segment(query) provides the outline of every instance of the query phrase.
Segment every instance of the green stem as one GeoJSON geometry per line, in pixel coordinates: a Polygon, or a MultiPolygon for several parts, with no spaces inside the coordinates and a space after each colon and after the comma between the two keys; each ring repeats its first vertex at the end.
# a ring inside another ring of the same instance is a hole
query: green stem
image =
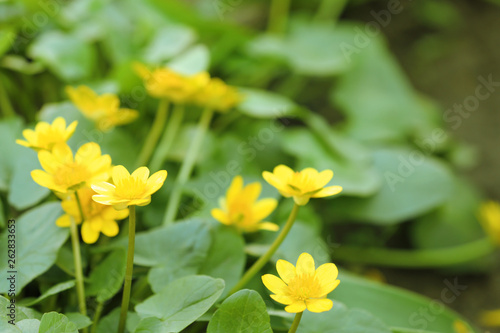
{"type": "Polygon", "coordinates": [[[495,250],[495,246],[489,238],[484,238],[464,244],[445,248],[418,250],[401,250],[382,248],[364,248],[345,246],[341,246],[333,251],[332,257],[336,260],[343,260],[352,263],[377,265],[389,267],[424,268],[451,266],[465,263],[482,257],[489,254],[495,250]]]}
{"type": "MultiPolygon", "coordinates": [[[[80,243],[77,226],[74,218],[70,218],[70,228],[75,270],[76,284],[79,307],[81,313],[86,316],[87,314],[85,295],[85,291],[81,258],[80,243]]],[[[82,224],[84,221],[84,216],[83,211],[79,197],[77,191],[74,191],[75,199],[79,210],[81,222],[82,224]]],[[[88,328],[84,328],[83,332],[88,332],[88,328]]]]}
{"type": "Polygon", "coordinates": [[[318,9],[315,16],[315,20],[326,20],[337,21],[348,1],[349,0],[322,0],[318,9]]]}
{"type": "Polygon", "coordinates": [[[93,325],[91,331],[91,333],[96,333],[97,329],[97,326],[102,313],[104,307],[104,303],[103,302],[99,302],[97,305],[94,316],[93,325]]]}
{"type": "Polygon", "coordinates": [[[135,247],[135,235],[136,215],[135,206],[131,205],[133,206],[129,206],[129,228],[128,245],[127,258],[126,271],[123,292],[121,308],[119,324],[118,333],[122,333],[125,331],[125,327],[130,298],[131,287],[133,272],[134,251],[135,247]]]}
{"type": "Polygon", "coordinates": [[[11,117],[15,116],[15,112],[13,107],[11,103],[6,90],[2,81],[3,78],[0,75],[0,108],[3,112],[5,117],[11,117]]]}
{"type": "Polygon", "coordinates": [[[151,129],[145,141],[136,163],[136,168],[146,165],[151,157],[152,154],[161,135],[165,125],[167,119],[168,113],[168,108],[169,104],[167,100],[161,99],[159,103],[157,112],[151,129]]]}
{"type": "Polygon", "coordinates": [[[291,229],[295,221],[300,206],[295,203],[291,212],[285,225],[278,236],[274,241],[266,253],[262,256],[250,267],[237,284],[233,287],[229,293],[229,296],[233,294],[244,287],[251,279],[254,275],[258,273],[263,266],[268,262],[271,257],[276,251],[284,240],[291,229]]]}
{"type": "Polygon", "coordinates": [[[162,138],[153,156],[150,164],[150,168],[153,172],[159,170],[167,155],[173,143],[183,119],[184,115],[184,111],[185,107],[181,104],[177,104],[174,109],[170,120],[169,121],[162,138]]]}
{"type": "Polygon", "coordinates": [[[296,332],[301,320],[303,312],[298,312],[300,313],[296,313],[294,320],[290,329],[288,333],[294,333],[296,332]]]}
{"type": "Polygon", "coordinates": [[[188,149],[185,159],[184,159],[177,177],[167,206],[163,223],[165,225],[171,224],[175,219],[180,202],[183,187],[189,179],[191,173],[203,141],[203,139],[213,116],[213,110],[209,109],[205,109],[202,114],[198,125],[198,129],[188,149]]]}
{"type": "Polygon", "coordinates": [[[285,32],[286,30],[289,13],[290,7],[290,0],[272,0],[271,2],[269,14],[268,26],[267,30],[271,33],[275,33],[280,34],[285,32]]]}

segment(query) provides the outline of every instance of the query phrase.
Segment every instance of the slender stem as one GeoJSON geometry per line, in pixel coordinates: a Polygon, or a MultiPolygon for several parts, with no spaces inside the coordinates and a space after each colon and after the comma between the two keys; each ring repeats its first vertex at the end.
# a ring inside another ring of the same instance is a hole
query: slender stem
{"type": "Polygon", "coordinates": [[[290,0],[272,0],[270,9],[269,14],[268,26],[267,31],[273,33],[284,33],[286,30],[288,18],[290,7],[290,0]]]}
{"type": "Polygon", "coordinates": [[[184,159],[177,177],[167,206],[163,223],[165,225],[171,224],[175,219],[180,202],[183,187],[187,181],[188,181],[196,160],[196,158],[203,142],[203,139],[213,116],[213,110],[209,109],[205,109],[202,114],[198,125],[198,129],[188,149],[185,159],[184,159]]]}
{"type": "MultiPolygon", "coordinates": [[[[70,218],[70,228],[75,270],[76,284],[79,307],[81,313],[86,316],[87,314],[85,295],[85,291],[81,258],[80,243],[78,233],[78,229],[74,218],[70,218]]],[[[78,193],[75,190],[75,200],[76,200],[80,215],[81,223],[83,223],[84,219],[83,209],[82,208],[78,193]]],[[[89,331],[87,328],[82,329],[85,333],[89,331]]]]}
{"type": "Polygon", "coordinates": [[[86,315],[87,313],[85,297],[85,293],[83,276],[82,269],[81,257],[79,241],[78,230],[75,220],[71,216],[70,221],[70,225],[71,237],[73,253],[75,270],[76,284],[77,294],[80,312],[81,314],[86,315]]]}
{"type": "Polygon", "coordinates": [[[353,263],[368,264],[392,267],[419,268],[423,268],[451,266],[471,261],[482,257],[489,254],[495,250],[495,246],[489,238],[484,238],[464,244],[450,247],[434,249],[418,250],[401,250],[382,248],[362,248],[345,246],[341,246],[333,251],[333,257],[337,260],[344,260],[353,263]]]}
{"type": "Polygon", "coordinates": [[[300,206],[295,203],[291,212],[285,225],[278,236],[274,241],[266,253],[257,260],[247,271],[236,285],[232,289],[229,293],[229,296],[233,294],[244,287],[250,280],[254,275],[258,273],[263,266],[268,262],[271,257],[276,251],[284,240],[291,229],[294,223],[300,206]]]}
{"type": "Polygon", "coordinates": [[[15,112],[10,100],[7,92],[2,81],[2,77],[0,75],[0,108],[3,112],[5,117],[8,117],[15,116],[15,112]]]}
{"type": "Polygon", "coordinates": [[[150,164],[150,168],[153,172],[159,170],[167,155],[173,143],[184,116],[184,111],[185,107],[181,104],[177,104],[174,108],[171,118],[168,123],[162,138],[153,156],[150,164]]]}
{"type": "Polygon", "coordinates": [[[129,230],[128,245],[127,258],[126,271],[123,292],[121,308],[119,324],[118,333],[122,333],[125,331],[125,327],[130,298],[131,287],[133,272],[133,266],[135,243],[135,235],[136,215],[135,206],[131,205],[133,206],[129,206],[129,230]]]}
{"type": "Polygon", "coordinates": [[[167,100],[161,99],[159,103],[157,112],[151,129],[145,141],[136,163],[136,168],[147,164],[163,131],[167,119],[168,113],[168,108],[169,104],[167,100]]]}
{"type": "Polygon", "coordinates": [[[296,332],[301,320],[303,312],[298,312],[300,313],[296,313],[296,314],[291,327],[288,333],[294,333],[296,332]]]}
{"type": "Polygon", "coordinates": [[[315,20],[328,20],[337,21],[348,1],[349,0],[322,0],[318,9],[315,16],[315,20]]]}
{"type": "Polygon", "coordinates": [[[100,318],[104,307],[104,303],[103,302],[99,302],[97,305],[94,316],[92,330],[91,328],[91,333],[96,333],[98,324],[100,318]]]}

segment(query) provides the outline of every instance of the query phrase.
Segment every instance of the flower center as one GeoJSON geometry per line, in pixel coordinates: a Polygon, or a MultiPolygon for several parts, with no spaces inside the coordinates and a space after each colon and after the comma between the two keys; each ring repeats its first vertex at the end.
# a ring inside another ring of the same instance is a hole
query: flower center
{"type": "Polygon", "coordinates": [[[54,183],[59,186],[63,187],[67,189],[76,189],[86,182],[90,178],[91,174],[85,166],[72,162],[72,163],[61,165],[59,169],[54,174],[54,183]]]}
{"type": "Polygon", "coordinates": [[[143,181],[134,177],[130,177],[120,181],[118,184],[115,184],[116,188],[115,193],[120,197],[124,199],[138,199],[143,198],[146,188],[146,183],[143,181]]]}
{"type": "Polygon", "coordinates": [[[320,296],[320,285],[313,275],[306,274],[298,275],[291,280],[288,285],[287,289],[288,295],[294,297],[295,299],[303,301],[312,298],[316,298],[320,296]]]}

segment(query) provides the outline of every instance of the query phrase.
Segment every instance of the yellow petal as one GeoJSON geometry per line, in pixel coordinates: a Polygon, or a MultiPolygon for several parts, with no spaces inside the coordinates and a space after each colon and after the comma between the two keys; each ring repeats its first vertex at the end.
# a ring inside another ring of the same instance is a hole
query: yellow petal
{"type": "Polygon", "coordinates": [[[61,131],[59,132],[64,132],[64,131],[66,128],[66,122],[64,118],[62,117],[57,117],[52,123],[52,127],[56,128],[54,129],[61,131]]]}
{"type": "Polygon", "coordinates": [[[312,197],[317,198],[325,197],[335,195],[341,192],[343,188],[340,186],[332,186],[324,188],[323,189],[316,193],[312,195],[312,197]]]}
{"type": "MultiPolygon", "coordinates": [[[[41,170],[33,170],[32,172],[31,170],[31,175],[34,181],[41,186],[48,188],[53,190],[59,188],[55,184],[53,180],[53,177],[47,173],[41,170]]],[[[66,191],[61,191],[64,192],[66,191]]]]}
{"type": "Polygon", "coordinates": [[[290,177],[294,174],[294,171],[292,169],[285,165],[279,165],[275,167],[273,171],[273,174],[277,177],[283,182],[287,182],[290,177]]]}
{"type": "Polygon", "coordinates": [[[51,153],[47,151],[40,151],[38,154],[38,158],[42,168],[50,174],[54,174],[60,167],[61,163],[57,161],[51,153]]]}
{"type": "Polygon", "coordinates": [[[275,209],[277,207],[278,201],[272,198],[267,198],[257,201],[253,206],[253,213],[254,219],[258,221],[262,220],[271,214],[275,209]]]}
{"type": "Polygon", "coordinates": [[[306,168],[301,171],[300,172],[301,177],[303,177],[303,179],[307,179],[311,180],[315,183],[317,182],[319,173],[318,172],[316,169],[312,168],[308,167],[310,168],[306,168]]]}
{"type": "Polygon", "coordinates": [[[262,185],[258,182],[254,182],[245,186],[241,193],[241,196],[245,198],[246,201],[251,202],[255,202],[259,196],[262,188],[262,185]]]}
{"type": "Polygon", "coordinates": [[[286,193],[287,192],[288,192],[287,188],[285,187],[286,183],[285,185],[282,180],[272,173],[265,171],[264,171],[262,175],[263,177],[266,181],[268,183],[279,190],[281,194],[282,191],[286,193]]]}
{"type": "Polygon", "coordinates": [[[312,312],[318,313],[328,311],[332,308],[333,304],[333,303],[330,299],[324,298],[322,299],[310,299],[306,300],[306,305],[308,310],[312,312]]]}
{"type": "Polygon", "coordinates": [[[93,195],[92,198],[95,202],[105,205],[112,205],[121,203],[126,202],[128,202],[128,200],[117,200],[115,197],[107,195],[93,195]]]}
{"type": "Polygon", "coordinates": [[[211,210],[211,214],[213,218],[222,223],[226,225],[230,225],[231,223],[228,216],[227,215],[224,211],[218,208],[215,208],[211,210]]]}
{"type": "Polygon", "coordinates": [[[92,244],[96,242],[99,237],[99,232],[93,230],[90,223],[86,222],[84,222],[81,229],[82,238],[84,242],[88,244],[92,244]]]}
{"type": "Polygon", "coordinates": [[[131,176],[125,167],[121,165],[116,165],[118,166],[113,167],[112,173],[112,177],[114,184],[117,184],[121,182],[122,180],[127,178],[131,176]]]}
{"type": "Polygon", "coordinates": [[[16,141],[15,142],[20,145],[26,147],[30,147],[31,145],[26,141],[20,139],[16,139],[16,141]]]}
{"type": "Polygon", "coordinates": [[[323,171],[318,174],[316,180],[316,184],[317,188],[319,188],[323,187],[330,182],[330,181],[333,177],[333,171],[328,169],[323,171]]]}
{"type": "Polygon", "coordinates": [[[149,170],[147,167],[140,167],[133,172],[131,176],[144,183],[146,183],[148,179],[150,171],[149,170]]]}
{"type": "Polygon", "coordinates": [[[151,201],[151,196],[147,196],[149,197],[138,199],[130,200],[129,204],[128,205],[144,206],[148,205],[151,201]]]}
{"type": "Polygon", "coordinates": [[[500,327],[500,309],[495,309],[497,310],[492,310],[484,311],[481,313],[479,321],[483,326],[492,327],[500,327]]]}
{"type": "Polygon", "coordinates": [[[154,193],[160,189],[163,185],[166,179],[168,174],[166,170],[160,170],[152,175],[147,181],[146,186],[147,189],[145,195],[150,195],[154,193]]]}
{"type": "Polygon", "coordinates": [[[74,132],[76,128],[78,123],[77,121],[73,121],[68,127],[66,130],[66,135],[65,139],[67,140],[70,136],[71,137],[74,132]]]}
{"type": "Polygon", "coordinates": [[[279,275],[283,281],[287,284],[289,284],[292,279],[296,276],[296,269],[294,265],[289,262],[281,259],[277,261],[276,268],[279,275]]]}
{"type": "Polygon", "coordinates": [[[64,214],[56,220],[56,225],[60,227],[69,227],[71,224],[70,217],[68,214],[64,214]]]}
{"type": "Polygon", "coordinates": [[[309,254],[304,252],[299,257],[297,261],[296,267],[296,271],[297,275],[313,275],[315,272],[315,265],[313,257],[309,254]]]}
{"type": "Polygon", "coordinates": [[[73,154],[70,147],[65,143],[59,143],[53,146],[52,153],[57,160],[61,163],[68,164],[73,162],[73,154]]]}
{"type": "MultiPolygon", "coordinates": [[[[115,189],[116,189],[115,185],[111,184],[107,182],[98,182],[100,183],[91,184],[91,188],[97,193],[101,194],[102,195],[114,195],[115,189]]],[[[97,196],[95,195],[94,195],[93,198],[97,196]]]]}
{"type": "Polygon", "coordinates": [[[270,297],[277,302],[287,305],[291,304],[295,302],[295,299],[292,297],[284,295],[275,295],[271,294],[270,297]]]}
{"type": "Polygon", "coordinates": [[[297,313],[302,312],[306,309],[306,305],[304,301],[297,301],[285,307],[285,311],[291,313],[297,313]]]}
{"type": "Polygon", "coordinates": [[[91,142],[90,142],[81,146],[78,150],[75,157],[75,161],[78,163],[83,163],[95,160],[96,159],[101,156],[101,151],[100,147],[97,143],[91,142]]]}
{"type": "Polygon", "coordinates": [[[338,274],[338,270],[335,264],[331,263],[327,263],[320,266],[316,271],[315,275],[316,279],[321,286],[320,295],[316,295],[316,297],[320,297],[326,295],[332,291],[338,284],[337,280],[338,274]]]}
{"type": "Polygon", "coordinates": [[[107,221],[103,221],[102,229],[101,230],[103,234],[109,237],[113,237],[117,235],[119,231],[119,228],[117,223],[113,220],[105,220],[107,221]]]}
{"type": "Polygon", "coordinates": [[[109,174],[111,170],[111,159],[109,155],[104,155],[100,156],[94,160],[88,165],[87,165],[89,172],[93,174],[93,176],[94,174],[93,181],[97,181],[97,179],[101,179],[101,181],[107,181],[109,178],[109,174]]]}
{"type": "Polygon", "coordinates": [[[279,226],[277,224],[270,222],[262,222],[258,224],[258,229],[263,230],[273,231],[277,231],[279,230],[279,226]]]}
{"type": "Polygon", "coordinates": [[[130,202],[127,200],[128,201],[118,202],[114,201],[112,204],[114,209],[119,210],[123,210],[128,208],[130,202]]]}
{"type": "Polygon", "coordinates": [[[228,188],[226,196],[228,201],[231,202],[235,199],[242,190],[243,188],[243,178],[239,175],[234,177],[231,183],[229,188],[228,188]]]}
{"type": "Polygon", "coordinates": [[[29,143],[34,144],[36,141],[37,136],[36,132],[30,129],[24,129],[22,133],[24,137],[29,143]]]}
{"type": "Polygon", "coordinates": [[[266,287],[268,289],[275,294],[280,295],[284,294],[287,287],[287,285],[279,278],[271,274],[266,274],[262,276],[262,281],[263,283],[266,287]]]}

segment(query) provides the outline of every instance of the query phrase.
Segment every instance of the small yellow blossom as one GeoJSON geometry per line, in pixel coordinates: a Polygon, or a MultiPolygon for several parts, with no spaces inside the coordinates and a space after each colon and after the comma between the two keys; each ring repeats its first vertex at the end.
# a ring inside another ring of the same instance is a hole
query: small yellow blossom
{"type": "Polygon", "coordinates": [[[75,106],[83,113],[85,117],[95,122],[98,128],[103,131],[107,131],[116,126],[127,124],[135,120],[138,116],[138,112],[135,110],[124,108],[120,108],[120,102],[118,97],[114,94],[107,93],[99,96],[93,90],[86,86],[80,86],[76,88],[68,87],[65,90],[75,106]]]}
{"type": "Polygon", "coordinates": [[[37,150],[51,150],[56,143],[65,143],[71,137],[75,130],[77,125],[77,121],[73,121],[67,128],[65,119],[61,117],[57,117],[51,124],[44,122],[38,122],[34,130],[26,129],[22,133],[26,141],[19,139],[15,142],[21,145],[27,147],[37,150]]]}
{"type": "Polygon", "coordinates": [[[302,253],[297,260],[296,267],[287,261],[279,259],[276,266],[279,277],[269,274],[262,275],[262,280],[265,286],[274,294],[270,295],[275,301],[287,305],[284,310],[290,313],[295,313],[302,312],[307,308],[309,311],[318,313],[330,310],[333,306],[333,302],[325,297],[337,287],[340,282],[337,278],[338,276],[338,270],[335,264],[331,263],[324,264],[315,269],[315,265],[314,260],[310,254],[306,253],[302,253]]]}
{"type": "Polygon", "coordinates": [[[263,176],[266,181],[273,186],[278,189],[281,194],[285,197],[293,197],[294,201],[297,205],[304,205],[308,203],[310,198],[317,198],[331,196],[339,193],[343,190],[341,186],[334,186],[324,187],[333,178],[333,171],[327,170],[320,172],[313,168],[307,168],[297,172],[284,165],[279,165],[273,169],[273,173],[265,171],[263,172],[263,176]]]}
{"type": "MultiPolygon", "coordinates": [[[[121,220],[127,217],[129,213],[128,209],[119,211],[110,206],[100,204],[92,200],[92,196],[96,194],[91,188],[86,187],[77,191],[83,212],[84,219],[81,231],[83,241],[89,244],[93,244],[99,239],[100,232],[109,237],[115,237],[119,233],[119,228],[116,220],[121,220]]],[[[78,205],[75,196],[73,195],[61,203],[63,209],[66,214],[63,215],[56,220],[56,224],[60,227],[69,227],[71,223],[70,219],[73,218],[77,223],[81,223],[81,217],[78,205]]]]}
{"type": "Polygon", "coordinates": [[[485,231],[497,245],[500,245],[500,203],[493,201],[489,201],[484,203],[480,206],[479,213],[479,219],[485,231]]]}
{"type": "Polygon", "coordinates": [[[186,103],[191,102],[192,96],[200,89],[207,84],[210,78],[208,73],[202,72],[192,76],[185,76],[174,71],[168,68],[158,68],[151,71],[144,65],[137,62],[134,66],[135,71],[143,80],[147,90],[150,95],[156,98],[164,98],[175,103],[186,103]]]}
{"type": "Polygon", "coordinates": [[[99,194],[93,196],[93,200],[104,205],[112,205],[115,209],[120,210],[124,209],[131,205],[144,206],[150,203],[152,194],[161,188],[167,176],[167,171],[163,170],[156,172],[149,178],[150,170],[146,167],[141,167],[135,170],[131,175],[124,166],[118,165],[113,168],[112,173],[112,177],[114,185],[107,182],[102,182],[91,184],[92,189],[99,194]]]}
{"type": "Polygon", "coordinates": [[[79,189],[93,182],[103,181],[109,179],[109,175],[111,168],[111,159],[109,155],[101,155],[101,149],[97,143],[90,142],[81,146],[78,150],[74,158],[70,147],[64,143],[60,143],[54,146],[51,152],[43,150],[38,153],[38,157],[41,165],[44,170],[34,170],[30,173],[34,181],[42,186],[63,194],[79,189]]]}
{"type": "Polygon", "coordinates": [[[221,198],[220,203],[221,208],[215,208],[211,210],[211,214],[215,219],[224,224],[233,226],[243,232],[254,232],[260,229],[263,230],[277,231],[279,229],[278,225],[270,222],[262,222],[263,219],[270,215],[277,205],[277,200],[269,198],[257,200],[261,192],[262,186],[259,182],[255,182],[243,187],[243,178],[237,175],[233,180],[226,194],[226,198],[221,198]]]}
{"type": "Polygon", "coordinates": [[[207,85],[200,90],[195,96],[196,103],[202,107],[221,112],[226,112],[241,102],[242,98],[241,94],[234,88],[228,85],[218,78],[214,78],[209,81],[207,85]]]}
{"type": "Polygon", "coordinates": [[[483,326],[488,327],[500,327],[500,309],[495,309],[497,310],[493,310],[483,311],[480,316],[479,321],[483,326]]]}

